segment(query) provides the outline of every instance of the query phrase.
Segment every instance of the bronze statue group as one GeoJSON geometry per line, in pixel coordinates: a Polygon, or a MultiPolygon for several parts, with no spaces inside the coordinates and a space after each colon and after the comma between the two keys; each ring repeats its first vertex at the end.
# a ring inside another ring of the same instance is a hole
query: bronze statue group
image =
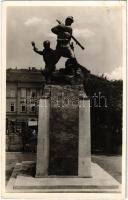
{"type": "Polygon", "coordinates": [[[71,42],[71,38],[72,39],[83,49],[85,48],[73,37],[72,32],[72,28],[71,26],[74,21],[73,17],[72,16],[68,16],[65,21],[65,24],[63,24],[58,20],[57,19],[58,25],[52,28],[51,31],[55,34],[57,35],[57,42],[56,49],[54,50],[50,48],[50,41],[47,40],[43,42],[44,49],[41,51],[38,50],[35,45],[35,42],[32,42],[33,50],[37,53],[43,56],[43,59],[45,63],[45,68],[43,71],[44,76],[45,74],[46,81],[48,81],[51,79],[52,75],[52,74],[56,69],[56,65],[61,57],[63,57],[68,58],[65,64],[65,72],[70,72],[75,75],[77,75],[79,66],[80,66],[77,61],[75,57],[74,50],[73,42],[71,42]]]}

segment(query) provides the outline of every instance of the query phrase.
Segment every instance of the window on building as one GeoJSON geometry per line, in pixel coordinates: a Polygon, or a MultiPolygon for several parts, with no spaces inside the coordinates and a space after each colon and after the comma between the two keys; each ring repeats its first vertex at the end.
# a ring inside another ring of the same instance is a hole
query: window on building
{"type": "Polygon", "coordinates": [[[14,112],[15,110],[14,103],[11,103],[11,112],[14,112]]]}
{"type": "Polygon", "coordinates": [[[26,112],[26,107],[23,103],[21,106],[21,112],[26,112]]]}
{"type": "Polygon", "coordinates": [[[8,129],[9,125],[8,122],[8,118],[6,118],[6,134],[8,134],[8,129]]]}
{"type": "Polygon", "coordinates": [[[15,91],[16,90],[12,89],[10,91],[10,97],[15,97],[16,95],[15,96],[15,91]]]}
{"type": "Polygon", "coordinates": [[[10,123],[10,133],[14,133],[16,128],[16,122],[11,120],[10,123]]]}
{"type": "Polygon", "coordinates": [[[34,88],[32,91],[31,89],[31,97],[34,98],[37,96],[36,91],[34,88]]]}
{"type": "Polygon", "coordinates": [[[32,97],[34,98],[36,96],[35,92],[32,92],[32,97]]]}
{"type": "Polygon", "coordinates": [[[35,111],[35,106],[32,106],[31,108],[31,112],[35,112],[36,110],[35,111]]]}
{"type": "Polygon", "coordinates": [[[21,98],[26,98],[26,88],[21,88],[21,98]]]}

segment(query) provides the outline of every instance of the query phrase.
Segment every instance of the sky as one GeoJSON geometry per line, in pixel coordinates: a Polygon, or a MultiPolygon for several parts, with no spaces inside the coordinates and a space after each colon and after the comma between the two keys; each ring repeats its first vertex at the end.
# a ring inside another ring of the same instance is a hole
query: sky
{"type": "MultiPolygon", "coordinates": [[[[72,25],[73,30],[73,34],[76,38],[85,48],[83,51],[79,46],[74,43],[75,51],[75,55],[79,63],[84,66],[91,71],[91,73],[98,75],[103,73],[111,79],[118,79],[122,78],[123,56],[123,7],[119,6],[88,6],[78,7],[80,6],[72,7],[68,6],[52,7],[43,6],[37,7],[24,7],[26,6],[18,7],[20,6],[14,7],[12,6],[7,8],[7,21],[6,25],[7,29],[7,41],[6,39],[7,55],[6,60],[7,68],[27,68],[29,67],[44,68],[45,64],[44,64],[42,56],[38,55],[32,50],[31,41],[35,41],[37,47],[42,50],[44,40],[51,40],[51,46],[54,50],[56,47],[56,35],[51,32],[51,28],[57,25],[56,18],[64,22],[67,16],[73,16],[74,22],[72,25]]],[[[66,60],[65,58],[61,58],[57,65],[57,68],[63,67],[66,60]]]]}

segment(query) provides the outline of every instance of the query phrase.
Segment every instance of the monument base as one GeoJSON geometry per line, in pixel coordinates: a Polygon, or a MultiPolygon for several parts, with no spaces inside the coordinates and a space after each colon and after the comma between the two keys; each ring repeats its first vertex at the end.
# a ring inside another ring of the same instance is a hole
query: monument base
{"type": "Polygon", "coordinates": [[[96,163],[92,163],[91,165],[92,169],[92,176],[91,178],[87,178],[75,176],[50,176],[42,178],[36,178],[34,177],[35,169],[35,163],[33,162],[27,162],[17,163],[15,168],[9,181],[7,185],[7,192],[11,192],[28,193],[39,193],[37,192],[44,193],[61,193],[59,192],[66,193],[76,193],[80,192],[89,193],[105,193],[103,192],[110,193],[117,193],[121,192],[121,186],[119,182],[117,181],[103,169],[98,165],[96,163]]]}

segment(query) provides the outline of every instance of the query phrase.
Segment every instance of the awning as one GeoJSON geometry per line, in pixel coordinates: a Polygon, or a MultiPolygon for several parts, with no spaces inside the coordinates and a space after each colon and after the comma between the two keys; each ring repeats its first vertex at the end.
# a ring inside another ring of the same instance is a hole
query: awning
{"type": "Polygon", "coordinates": [[[28,126],[37,126],[38,125],[37,121],[28,121],[28,126]]]}

